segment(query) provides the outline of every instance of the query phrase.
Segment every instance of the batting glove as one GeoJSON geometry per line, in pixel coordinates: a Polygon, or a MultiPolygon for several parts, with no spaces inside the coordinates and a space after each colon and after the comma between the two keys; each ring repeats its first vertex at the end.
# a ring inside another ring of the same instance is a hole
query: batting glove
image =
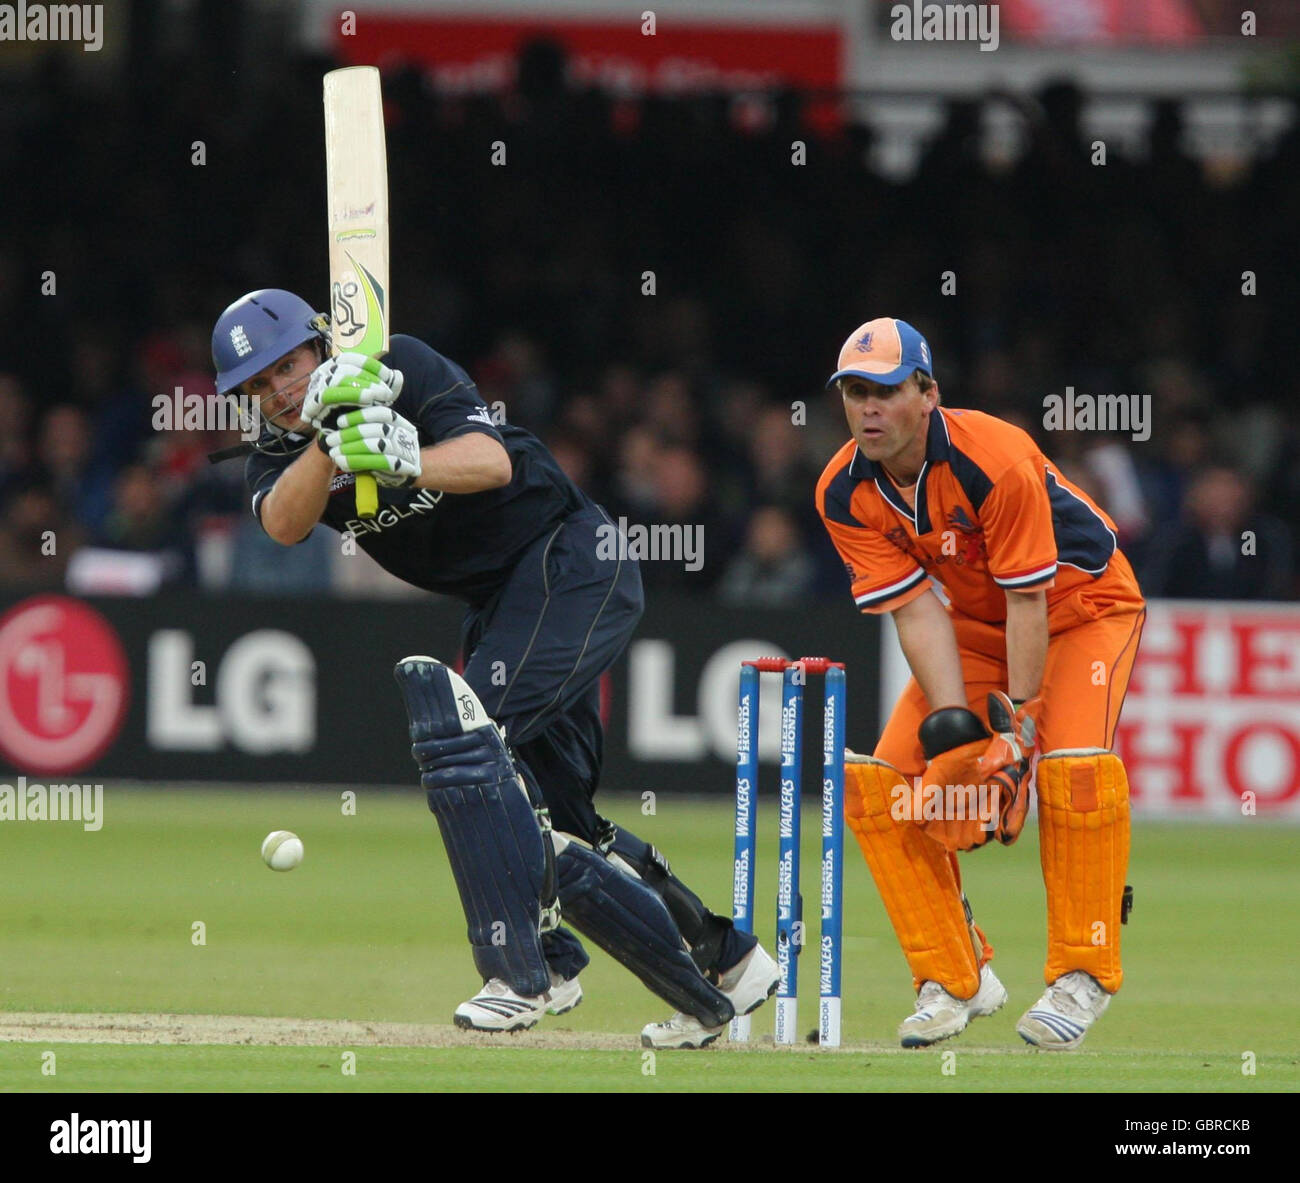
{"type": "Polygon", "coordinates": [[[422,474],[422,459],[417,429],[410,421],[386,406],[372,406],[342,414],[333,429],[321,436],[320,445],[340,471],[356,473],[371,473],[379,483],[393,487],[409,486],[422,474]]]}
{"type": "Polygon", "coordinates": [[[327,360],[312,372],[300,416],[318,430],[329,430],[331,415],[340,407],[390,406],[400,394],[404,381],[402,373],[384,365],[376,358],[357,353],[343,353],[327,360]]]}

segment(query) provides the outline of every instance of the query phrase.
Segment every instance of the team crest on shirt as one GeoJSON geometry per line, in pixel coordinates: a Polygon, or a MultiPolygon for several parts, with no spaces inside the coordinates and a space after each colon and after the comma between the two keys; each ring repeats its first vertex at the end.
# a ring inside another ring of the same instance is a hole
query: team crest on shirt
{"type": "Polygon", "coordinates": [[[940,560],[953,557],[958,565],[972,565],[987,557],[983,528],[974,524],[960,505],[949,511],[946,521],[947,526],[957,534],[957,550],[955,555],[944,554],[940,560]]]}
{"type": "Polygon", "coordinates": [[[904,527],[900,525],[885,531],[884,537],[894,546],[905,553],[921,566],[933,565],[933,561],[930,556],[915,547],[911,538],[904,527]]]}
{"type": "Polygon", "coordinates": [[[905,553],[924,569],[933,570],[951,562],[959,566],[973,565],[988,560],[983,528],[972,523],[963,509],[957,507],[949,512],[946,519],[944,535],[940,540],[940,553],[934,554],[918,546],[905,527],[898,525],[885,532],[885,538],[894,546],[905,553]]]}

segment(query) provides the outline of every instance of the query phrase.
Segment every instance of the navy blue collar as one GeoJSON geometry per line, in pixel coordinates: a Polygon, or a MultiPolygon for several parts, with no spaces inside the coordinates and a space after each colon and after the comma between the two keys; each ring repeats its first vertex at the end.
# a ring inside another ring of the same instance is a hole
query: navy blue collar
{"type": "MultiPolygon", "coordinates": [[[[939,406],[930,414],[925,459],[925,463],[949,461],[951,457],[952,449],[945,420],[939,406]]],[[[882,466],[862,455],[861,450],[855,450],[854,457],[849,467],[849,475],[860,480],[874,480],[880,477],[887,477],[882,466]]]]}

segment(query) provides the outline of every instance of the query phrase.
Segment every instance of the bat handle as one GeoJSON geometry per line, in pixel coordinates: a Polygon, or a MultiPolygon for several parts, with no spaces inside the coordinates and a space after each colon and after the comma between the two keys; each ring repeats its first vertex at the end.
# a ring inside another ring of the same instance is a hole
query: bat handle
{"type": "Polygon", "coordinates": [[[355,503],[358,516],[363,519],[375,518],[378,508],[378,498],[377,483],[373,475],[366,473],[360,473],[356,475],[355,488],[355,503]]]}

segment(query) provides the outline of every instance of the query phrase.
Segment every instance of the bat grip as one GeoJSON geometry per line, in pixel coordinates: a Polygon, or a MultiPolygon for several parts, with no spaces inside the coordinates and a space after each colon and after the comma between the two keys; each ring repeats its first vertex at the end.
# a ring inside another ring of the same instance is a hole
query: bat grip
{"type": "Polygon", "coordinates": [[[355,503],[358,516],[363,519],[369,519],[375,517],[378,509],[378,489],[377,482],[374,476],[368,473],[360,473],[356,475],[355,490],[355,503]]]}
{"type": "MultiPolygon", "coordinates": [[[[360,519],[371,519],[376,516],[378,508],[378,485],[373,475],[369,473],[358,473],[355,477],[354,493],[356,513],[360,519]]],[[[338,419],[344,412],[343,408],[339,408],[330,421],[336,424],[338,419]]]]}

